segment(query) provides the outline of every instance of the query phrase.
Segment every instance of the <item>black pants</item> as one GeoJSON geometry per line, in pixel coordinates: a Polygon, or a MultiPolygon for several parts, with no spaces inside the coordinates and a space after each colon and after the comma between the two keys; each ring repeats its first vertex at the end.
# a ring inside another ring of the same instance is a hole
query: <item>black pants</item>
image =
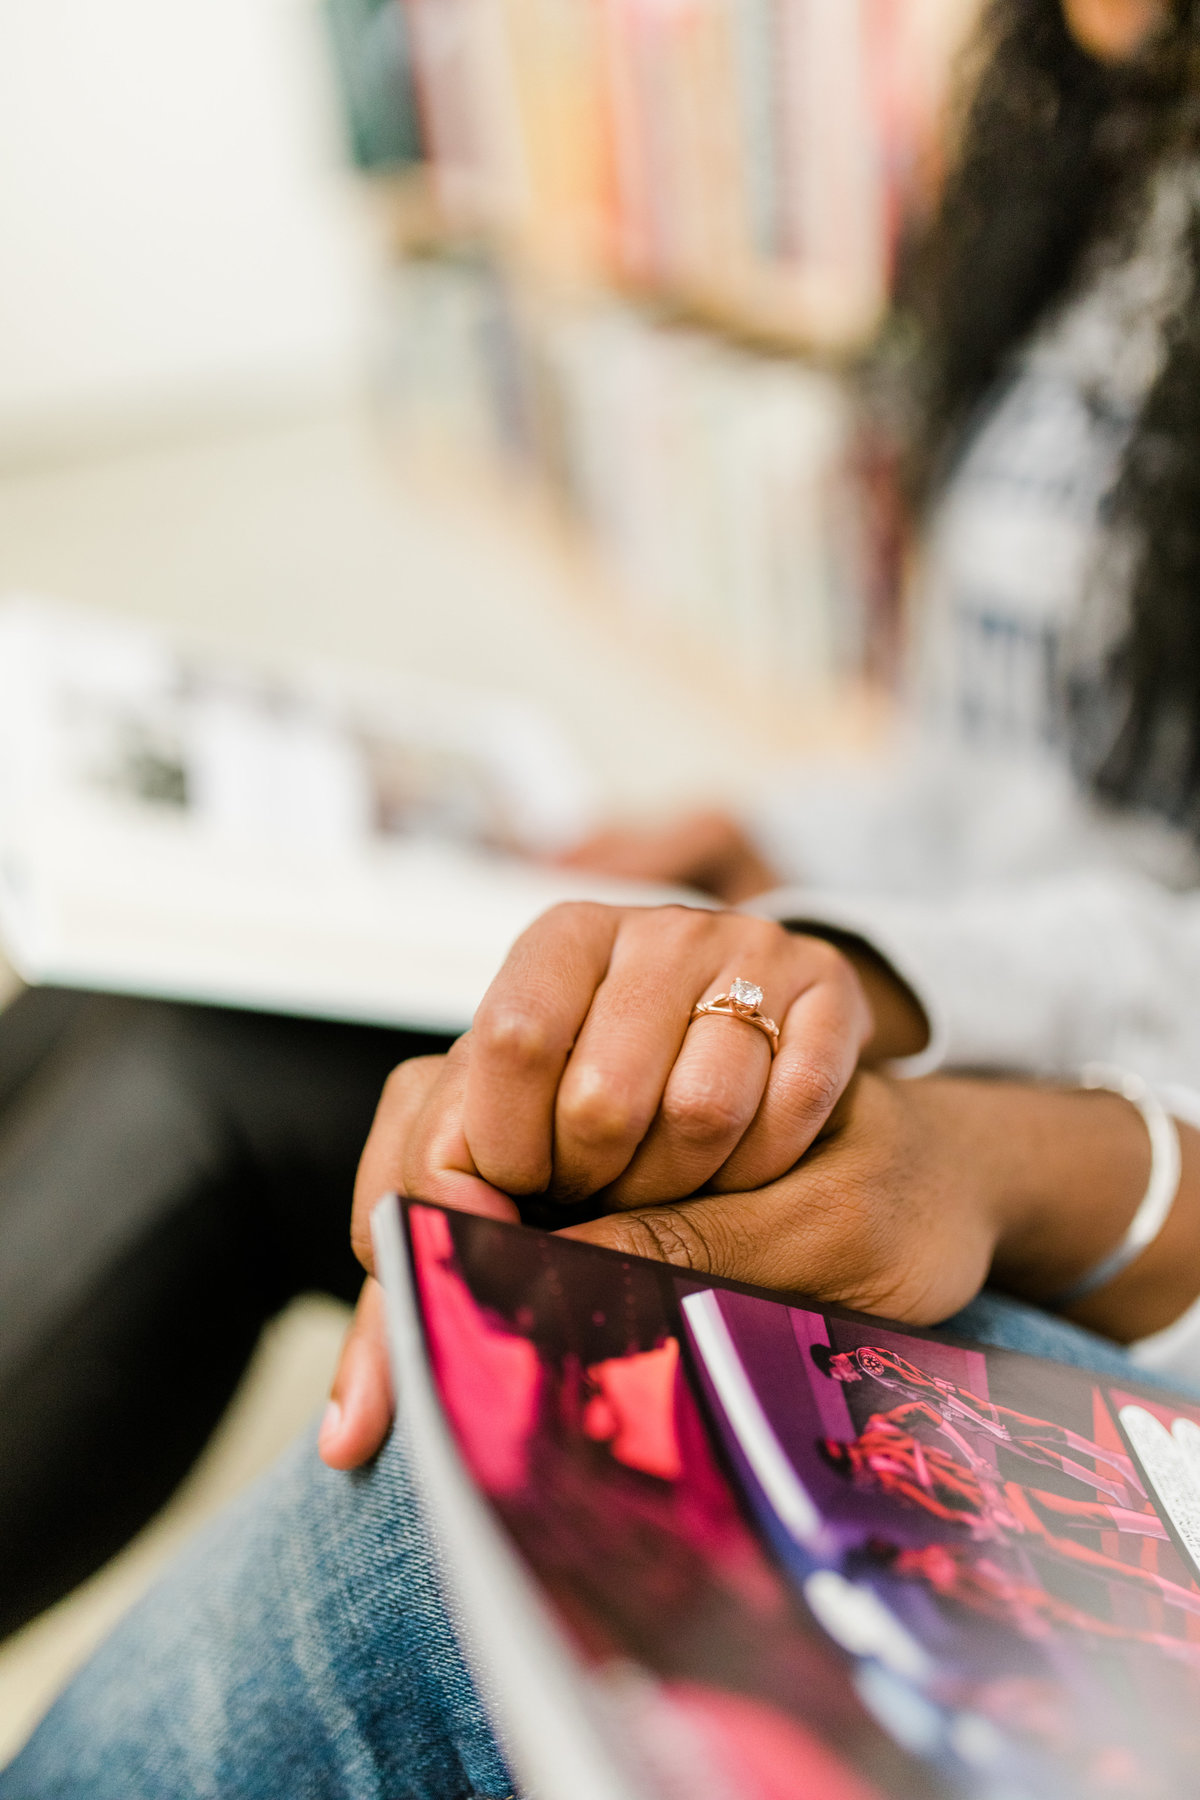
{"type": "Polygon", "coordinates": [[[386,1073],[402,1058],[445,1048],[445,1041],[391,1031],[41,988],[21,995],[0,1017],[0,1637],[10,1632],[92,1572],[150,1517],[189,1469],[229,1399],[265,1322],[297,1294],[314,1290],[352,1301],[362,1277],[347,1244],[354,1171],[386,1073]]]}

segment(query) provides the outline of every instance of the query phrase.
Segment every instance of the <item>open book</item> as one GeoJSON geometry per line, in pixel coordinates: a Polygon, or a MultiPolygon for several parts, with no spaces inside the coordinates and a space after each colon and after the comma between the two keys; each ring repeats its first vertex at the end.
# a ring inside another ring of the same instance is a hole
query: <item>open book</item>
{"type": "Polygon", "coordinates": [[[686,1274],[552,1235],[392,1199],[376,1209],[376,1245],[389,1304],[398,1394],[468,1653],[517,1777],[537,1800],[881,1800],[885,1796],[970,1796],[974,1800],[1161,1800],[1195,1793],[1200,1735],[1200,1405],[1146,1386],[686,1274]]]}
{"type": "Polygon", "coordinates": [[[378,676],[296,661],[254,665],[134,624],[38,601],[13,599],[0,607],[0,946],[25,980],[448,1031],[463,1031],[515,936],[559,900],[585,897],[628,904],[701,897],[555,870],[534,859],[579,834],[588,824],[587,784],[568,747],[546,719],[521,703],[432,681],[378,676]]]}

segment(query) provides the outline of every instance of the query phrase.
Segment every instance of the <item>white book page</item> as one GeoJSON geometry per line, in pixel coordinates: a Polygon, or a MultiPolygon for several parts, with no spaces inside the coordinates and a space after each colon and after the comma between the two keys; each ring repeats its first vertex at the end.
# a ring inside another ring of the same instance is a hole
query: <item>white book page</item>
{"type": "Polygon", "coordinates": [[[253,671],[215,665],[145,630],[26,601],[0,608],[0,942],[23,980],[458,1033],[464,1030],[515,937],[550,905],[575,898],[644,905],[696,895],[560,871],[534,857],[588,823],[586,784],[565,748],[537,713],[505,700],[426,683],[351,682],[322,667],[253,671]]]}

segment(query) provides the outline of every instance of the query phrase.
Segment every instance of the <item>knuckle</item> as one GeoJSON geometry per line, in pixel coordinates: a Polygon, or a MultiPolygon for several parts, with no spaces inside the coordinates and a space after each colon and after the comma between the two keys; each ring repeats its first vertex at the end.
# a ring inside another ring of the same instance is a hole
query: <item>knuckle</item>
{"type": "Polygon", "coordinates": [[[409,1121],[417,1115],[429,1097],[449,1059],[439,1055],[409,1059],[393,1068],[385,1078],[376,1115],[375,1126],[392,1132],[399,1124],[409,1121]]]}
{"type": "Polygon", "coordinates": [[[654,909],[645,916],[646,927],[659,939],[665,934],[677,949],[686,948],[708,938],[713,933],[715,916],[710,910],[691,907],[679,902],[654,909]]]}
{"type": "Polygon", "coordinates": [[[827,1063],[796,1061],[786,1071],[785,1089],[788,1107],[798,1117],[808,1120],[827,1118],[841,1094],[843,1084],[839,1071],[827,1063]]]}
{"type": "Polygon", "coordinates": [[[668,1207],[630,1217],[624,1221],[624,1233],[630,1253],[703,1274],[712,1273],[715,1265],[715,1248],[708,1233],[684,1207],[668,1207]]]}
{"type": "Polygon", "coordinates": [[[588,930],[611,919],[620,910],[604,903],[584,900],[568,900],[557,902],[541,914],[530,930],[534,932],[550,929],[570,935],[582,930],[588,930]]]}
{"type": "Polygon", "coordinates": [[[688,1086],[673,1090],[669,1088],[663,1099],[662,1112],[664,1121],[673,1134],[692,1144],[703,1146],[723,1144],[742,1130],[747,1122],[746,1112],[733,1095],[716,1087],[688,1086]]]}
{"type": "Polygon", "coordinates": [[[404,1102],[417,1088],[420,1076],[419,1063],[426,1059],[412,1059],[399,1064],[390,1071],[385,1079],[382,1094],[383,1100],[391,1107],[404,1102]]]}
{"type": "Polygon", "coordinates": [[[570,1092],[561,1096],[558,1109],[558,1124],[564,1134],[586,1147],[604,1148],[640,1140],[646,1123],[638,1117],[631,1100],[598,1074],[588,1073],[572,1084],[570,1092]]]}
{"type": "Polygon", "coordinates": [[[772,952],[787,942],[788,935],[785,929],[776,921],[751,915],[729,914],[729,918],[737,922],[742,939],[749,947],[766,952],[772,952]]]}
{"type": "Polygon", "coordinates": [[[548,1019],[532,1008],[507,1004],[482,1008],[471,1031],[474,1043],[484,1056],[524,1069],[538,1069],[557,1058],[562,1048],[548,1019]]]}
{"type": "Polygon", "coordinates": [[[840,979],[850,973],[850,965],[842,951],[826,939],[807,935],[800,940],[807,968],[817,981],[840,979]]]}

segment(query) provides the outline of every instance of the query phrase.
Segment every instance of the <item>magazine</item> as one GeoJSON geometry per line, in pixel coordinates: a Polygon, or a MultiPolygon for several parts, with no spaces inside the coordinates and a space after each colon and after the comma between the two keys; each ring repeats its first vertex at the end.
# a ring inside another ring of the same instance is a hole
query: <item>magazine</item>
{"type": "Polygon", "coordinates": [[[540,858],[579,835],[591,821],[589,783],[562,737],[536,710],[514,700],[438,682],[279,659],[262,665],[123,620],[32,599],[0,604],[0,947],[23,980],[451,1032],[464,1030],[514,938],[547,907],[573,897],[646,904],[670,897],[707,905],[701,896],[559,870],[540,858]]]}
{"type": "Polygon", "coordinates": [[[1153,1387],[710,1279],[523,1227],[388,1199],[375,1212],[376,1245],[388,1300],[398,1395],[468,1653],[522,1789],[544,1800],[877,1800],[960,1795],[975,1800],[1164,1800],[1193,1793],[1200,1742],[1200,1404],[1153,1387]]]}

